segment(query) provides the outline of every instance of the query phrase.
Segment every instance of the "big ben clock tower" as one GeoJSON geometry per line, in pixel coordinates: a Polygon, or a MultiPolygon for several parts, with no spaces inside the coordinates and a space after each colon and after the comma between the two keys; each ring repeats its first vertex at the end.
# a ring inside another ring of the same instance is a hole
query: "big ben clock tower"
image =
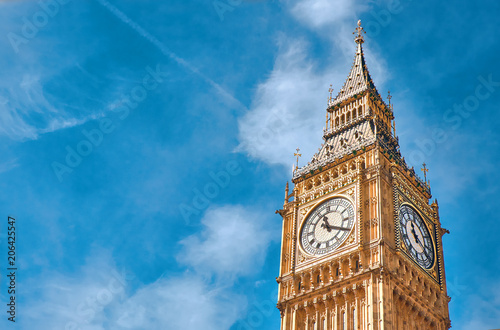
{"type": "Polygon", "coordinates": [[[444,330],[450,328],[448,305],[450,299],[447,294],[443,256],[442,235],[447,231],[441,227],[437,201],[431,201],[430,185],[416,176],[414,169],[408,167],[399,150],[398,139],[395,135],[393,107],[382,100],[368,72],[363,53],[364,32],[359,21],[355,34],[356,52],[353,65],[346,81],[336,97],[330,99],[326,115],[326,127],[323,135],[324,143],[306,166],[295,169],[292,180],[294,187],[290,192],[287,184],[283,209],[276,211],[283,217],[281,259],[280,266],[278,307],[281,312],[281,330],[420,329],[444,330]]]}

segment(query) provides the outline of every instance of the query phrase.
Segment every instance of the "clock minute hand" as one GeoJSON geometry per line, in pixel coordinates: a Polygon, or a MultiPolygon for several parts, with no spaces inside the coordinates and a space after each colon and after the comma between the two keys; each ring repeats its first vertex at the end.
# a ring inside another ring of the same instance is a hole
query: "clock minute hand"
{"type": "Polygon", "coordinates": [[[340,230],[349,231],[350,229],[350,228],[335,226],[330,226],[330,228],[340,230]]]}
{"type": "Polygon", "coordinates": [[[420,244],[420,242],[418,236],[415,231],[416,230],[411,229],[413,230],[411,230],[414,238],[416,242],[416,243],[420,244]]]}
{"type": "Polygon", "coordinates": [[[430,259],[430,257],[427,253],[426,247],[421,243],[423,242],[418,241],[417,243],[419,244],[423,251],[423,252],[426,256],[426,257],[430,259]]]}

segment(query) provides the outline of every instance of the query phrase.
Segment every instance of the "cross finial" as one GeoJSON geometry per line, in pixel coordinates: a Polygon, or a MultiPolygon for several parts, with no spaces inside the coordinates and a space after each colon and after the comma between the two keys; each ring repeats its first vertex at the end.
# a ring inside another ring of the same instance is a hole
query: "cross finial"
{"type": "Polygon", "coordinates": [[[426,176],[427,172],[428,172],[430,171],[426,168],[427,164],[426,166],[425,162],[421,165],[423,165],[423,168],[420,169],[423,171],[424,175],[424,179],[426,184],[427,184],[427,180],[426,176]]]}
{"type": "Polygon", "coordinates": [[[333,89],[331,84],[330,83],[329,94],[329,103],[331,103],[333,97],[332,94],[334,89],[333,89]]]}
{"type": "Polygon", "coordinates": [[[300,149],[301,148],[297,148],[296,151],[298,152],[294,153],[294,157],[295,156],[297,157],[296,164],[296,170],[298,167],[298,161],[300,156],[301,158],[302,154],[299,153],[300,149]]]}
{"type": "Polygon", "coordinates": [[[363,43],[364,42],[364,38],[362,34],[367,32],[361,27],[361,20],[358,20],[357,24],[358,26],[353,33],[353,34],[357,34],[355,38],[355,42],[359,44],[363,43]]]}
{"type": "Polygon", "coordinates": [[[390,106],[391,102],[392,97],[390,93],[391,93],[389,89],[387,98],[390,106]]]}

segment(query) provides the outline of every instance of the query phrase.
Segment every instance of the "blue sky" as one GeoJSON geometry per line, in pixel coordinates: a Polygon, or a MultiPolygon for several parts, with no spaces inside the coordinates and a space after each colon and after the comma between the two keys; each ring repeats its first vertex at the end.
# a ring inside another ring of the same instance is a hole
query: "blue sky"
{"type": "MultiPolygon", "coordinates": [[[[409,163],[419,169],[423,160],[428,164],[433,196],[438,199],[443,226],[452,232],[443,239],[453,329],[488,329],[500,327],[500,249],[497,243],[500,223],[496,208],[500,194],[498,187],[500,76],[498,36],[500,5],[497,1],[387,1],[373,2],[329,0],[213,1],[48,0],[44,1],[0,1],[0,208],[5,222],[0,225],[2,274],[6,268],[7,215],[17,218],[17,329],[279,329],[279,311],[275,309],[280,243],[280,217],[273,212],[282,206],[285,182],[290,180],[294,149],[301,146],[303,166],[320,145],[329,85],[338,92],[348,73],[355,50],[352,33],[359,17],[367,31],[364,48],[371,75],[382,95],[391,89],[401,150],[409,163]]],[[[4,276],[0,282],[0,301],[8,299],[4,276]]],[[[13,328],[2,311],[1,328],[13,328]]]]}

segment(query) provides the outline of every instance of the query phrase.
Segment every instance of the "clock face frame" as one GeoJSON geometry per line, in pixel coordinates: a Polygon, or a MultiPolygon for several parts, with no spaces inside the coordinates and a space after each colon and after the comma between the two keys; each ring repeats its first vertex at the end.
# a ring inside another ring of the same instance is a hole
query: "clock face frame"
{"type": "Polygon", "coordinates": [[[343,243],[351,231],[354,225],[355,217],[354,206],[347,198],[339,197],[335,197],[322,202],[310,212],[305,220],[300,233],[300,240],[302,248],[305,252],[314,255],[324,255],[334,250],[343,243]]]}
{"type": "Polygon", "coordinates": [[[411,206],[407,204],[403,204],[399,210],[399,214],[400,232],[402,240],[411,256],[420,266],[426,269],[430,269],[434,265],[435,257],[435,253],[433,241],[429,231],[424,221],[418,212],[411,206]]]}

